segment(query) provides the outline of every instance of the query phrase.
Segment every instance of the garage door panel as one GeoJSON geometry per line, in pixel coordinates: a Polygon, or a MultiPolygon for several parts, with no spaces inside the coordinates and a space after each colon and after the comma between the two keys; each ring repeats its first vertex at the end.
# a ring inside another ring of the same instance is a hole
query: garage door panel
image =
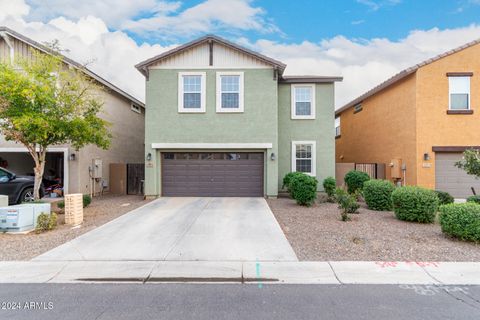
{"type": "Polygon", "coordinates": [[[263,196],[264,191],[263,187],[264,175],[264,157],[263,153],[236,153],[215,153],[211,154],[205,153],[183,153],[169,154],[168,159],[163,158],[162,165],[162,195],[168,196],[263,196]]]}
{"type": "Polygon", "coordinates": [[[462,159],[462,153],[436,153],[435,169],[436,185],[436,189],[448,192],[453,196],[457,198],[465,198],[472,195],[471,187],[474,187],[478,193],[480,190],[480,181],[473,176],[469,175],[463,170],[454,166],[456,162],[462,159]]]}

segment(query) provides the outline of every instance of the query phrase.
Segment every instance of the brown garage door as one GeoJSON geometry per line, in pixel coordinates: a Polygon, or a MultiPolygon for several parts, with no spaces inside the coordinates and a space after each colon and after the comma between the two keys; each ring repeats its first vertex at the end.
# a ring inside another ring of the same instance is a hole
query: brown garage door
{"type": "Polygon", "coordinates": [[[480,181],[473,176],[466,174],[466,172],[454,166],[455,162],[459,161],[462,157],[462,153],[436,153],[435,158],[436,189],[439,190],[448,192],[456,198],[465,198],[472,195],[471,187],[474,187],[478,194],[480,191],[480,181]]]}
{"type": "Polygon", "coordinates": [[[200,196],[237,197],[260,196],[264,195],[263,187],[264,173],[264,153],[259,153],[232,152],[230,153],[162,153],[162,192],[163,196],[200,196]]]}

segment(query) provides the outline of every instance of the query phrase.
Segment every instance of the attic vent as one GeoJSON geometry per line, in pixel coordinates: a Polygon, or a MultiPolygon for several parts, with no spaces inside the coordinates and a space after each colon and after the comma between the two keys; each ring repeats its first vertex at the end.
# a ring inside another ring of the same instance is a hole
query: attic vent
{"type": "Polygon", "coordinates": [[[361,103],[360,103],[354,106],[354,114],[359,112],[363,110],[363,107],[361,103]]]}
{"type": "Polygon", "coordinates": [[[131,110],[137,113],[141,114],[141,110],[140,106],[139,106],[135,104],[131,104],[131,110]]]}

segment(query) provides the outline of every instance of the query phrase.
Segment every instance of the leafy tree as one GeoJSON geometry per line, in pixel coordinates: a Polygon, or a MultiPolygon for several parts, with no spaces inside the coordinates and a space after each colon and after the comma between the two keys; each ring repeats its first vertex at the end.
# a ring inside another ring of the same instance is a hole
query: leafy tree
{"type": "Polygon", "coordinates": [[[107,129],[109,124],[97,115],[103,108],[102,88],[92,79],[79,69],[69,67],[64,63],[61,55],[53,53],[48,55],[32,49],[32,55],[31,59],[16,58],[15,67],[7,63],[0,63],[0,120],[0,133],[4,135],[6,140],[15,141],[24,145],[35,162],[35,174],[34,195],[35,199],[39,199],[39,190],[44,172],[46,154],[48,146],[63,144],[70,144],[77,149],[89,144],[93,144],[106,150],[109,146],[111,136],[107,129]]]}
{"type": "Polygon", "coordinates": [[[455,166],[466,171],[467,174],[477,176],[475,177],[480,178],[480,152],[479,150],[471,149],[467,149],[464,153],[463,158],[462,160],[455,163],[455,166]]]}

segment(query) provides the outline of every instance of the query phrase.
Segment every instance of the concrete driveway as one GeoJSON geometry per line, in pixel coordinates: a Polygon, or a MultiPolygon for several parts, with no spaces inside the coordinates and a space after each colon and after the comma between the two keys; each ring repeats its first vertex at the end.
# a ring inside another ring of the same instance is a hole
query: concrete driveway
{"type": "Polygon", "coordinates": [[[128,213],[100,227],[35,258],[34,260],[174,260],[195,261],[298,261],[295,254],[264,198],[161,198],[128,213]]]}

